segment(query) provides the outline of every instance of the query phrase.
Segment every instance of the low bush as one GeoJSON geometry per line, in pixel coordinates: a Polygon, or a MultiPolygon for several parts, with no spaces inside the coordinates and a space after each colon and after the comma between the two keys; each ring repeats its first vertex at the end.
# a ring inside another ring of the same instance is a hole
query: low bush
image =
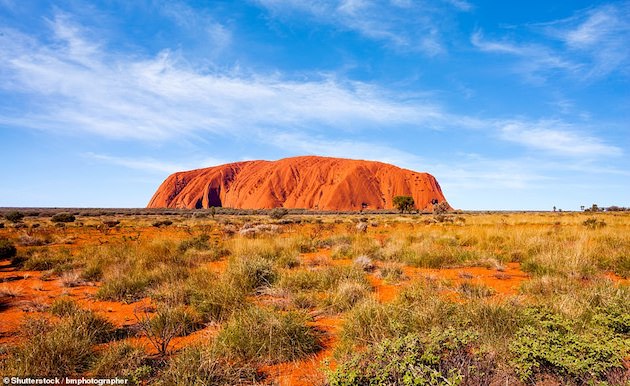
{"type": "Polygon", "coordinates": [[[17,250],[15,246],[12,242],[5,238],[0,238],[0,259],[10,259],[16,256],[17,250]]]}
{"type": "Polygon", "coordinates": [[[371,385],[468,385],[489,384],[494,372],[493,359],[489,356],[484,356],[475,346],[476,336],[473,332],[449,329],[445,330],[434,330],[428,336],[424,335],[410,334],[400,338],[385,340],[354,356],[349,360],[338,365],[336,369],[328,373],[328,381],[331,386],[371,385]]]}
{"type": "Polygon", "coordinates": [[[70,213],[69,213],[64,212],[55,214],[51,217],[51,221],[54,223],[69,223],[74,222],[76,218],[75,217],[74,215],[70,213]]]}
{"type": "Polygon", "coordinates": [[[287,215],[289,213],[287,209],[285,208],[273,208],[269,213],[269,217],[273,219],[280,219],[287,215]]]}
{"type": "Polygon", "coordinates": [[[623,360],[630,352],[630,341],[628,337],[617,334],[613,330],[596,326],[584,330],[580,330],[580,325],[575,321],[541,308],[533,308],[528,310],[527,315],[532,322],[518,330],[510,347],[513,357],[512,366],[523,381],[532,383],[548,374],[556,375],[568,383],[577,383],[605,381],[607,376],[613,372],[623,370],[623,360]]]}
{"type": "Polygon", "coordinates": [[[152,224],[152,226],[160,228],[161,227],[169,226],[173,224],[174,223],[170,220],[157,220],[159,221],[154,221],[152,224]]]}
{"type": "Polygon", "coordinates": [[[113,228],[119,225],[120,223],[120,221],[118,220],[106,220],[102,222],[104,226],[105,226],[108,228],[113,228]]]}
{"type": "Polygon", "coordinates": [[[9,211],[11,212],[7,212],[4,216],[7,220],[13,223],[17,223],[21,221],[25,216],[22,212],[16,211],[9,211]]]}

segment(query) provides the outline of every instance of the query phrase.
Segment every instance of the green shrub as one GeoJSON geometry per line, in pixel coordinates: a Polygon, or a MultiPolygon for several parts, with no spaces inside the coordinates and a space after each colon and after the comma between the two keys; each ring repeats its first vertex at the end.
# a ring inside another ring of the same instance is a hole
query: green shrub
{"type": "Polygon", "coordinates": [[[569,382],[581,383],[591,381],[605,380],[607,373],[616,369],[622,369],[624,359],[630,351],[630,342],[627,337],[622,337],[609,329],[593,326],[585,330],[580,330],[578,325],[575,321],[541,308],[528,309],[527,315],[532,322],[518,330],[510,347],[513,356],[512,364],[520,379],[527,382],[535,382],[538,376],[548,374],[554,374],[569,382]]]}
{"type": "Polygon", "coordinates": [[[328,380],[331,386],[361,385],[467,385],[488,384],[493,374],[493,361],[479,352],[474,346],[476,336],[473,332],[448,329],[446,330],[434,330],[428,336],[424,335],[410,334],[400,338],[385,340],[352,357],[349,361],[341,363],[335,370],[328,373],[328,380]]]}
{"type": "Polygon", "coordinates": [[[75,216],[70,213],[69,213],[64,212],[55,214],[51,217],[51,221],[55,223],[67,223],[74,222],[75,220],[75,216]]]}
{"type": "Polygon", "coordinates": [[[411,211],[412,210],[415,204],[413,197],[409,196],[396,196],[394,197],[393,198],[393,203],[394,207],[400,211],[402,213],[403,213],[407,211],[411,211]]]}
{"type": "Polygon", "coordinates": [[[235,313],[220,331],[216,339],[217,349],[228,358],[244,360],[255,360],[270,364],[291,361],[302,358],[320,349],[320,344],[317,332],[307,325],[307,317],[303,314],[294,312],[278,313],[257,307],[250,307],[240,312],[235,313]]]}
{"type": "Polygon", "coordinates": [[[17,250],[14,244],[7,239],[5,238],[0,238],[0,259],[10,259],[16,256],[17,250]]]}

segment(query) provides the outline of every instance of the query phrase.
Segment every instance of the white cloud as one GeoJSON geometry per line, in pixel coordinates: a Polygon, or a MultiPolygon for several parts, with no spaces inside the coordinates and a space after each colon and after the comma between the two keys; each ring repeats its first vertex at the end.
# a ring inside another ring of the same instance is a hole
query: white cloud
{"type": "Polygon", "coordinates": [[[550,33],[563,41],[569,49],[569,53],[576,55],[583,55],[585,60],[589,63],[587,77],[601,77],[617,71],[630,75],[628,68],[630,64],[630,51],[628,47],[630,40],[630,3],[625,2],[617,5],[604,5],[583,13],[568,21],[557,23],[550,29],[550,33]]]}
{"type": "Polygon", "coordinates": [[[591,47],[607,39],[608,36],[627,28],[626,22],[619,20],[618,11],[615,7],[608,5],[592,10],[586,14],[586,18],[582,20],[573,28],[569,28],[565,30],[558,31],[569,47],[580,48],[591,47]]]}
{"type": "Polygon", "coordinates": [[[195,9],[185,3],[177,1],[162,1],[157,3],[157,6],[162,13],[174,21],[180,27],[192,35],[195,36],[207,46],[210,46],[210,52],[217,55],[232,44],[233,38],[232,31],[224,24],[217,20],[208,12],[201,9],[195,9]],[[203,40],[204,36],[208,39],[203,40]]]}
{"type": "Polygon", "coordinates": [[[180,171],[219,165],[227,163],[223,160],[212,158],[207,158],[181,164],[166,162],[154,158],[148,157],[143,158],[123,157],[114,156],[103,154],[98,154],[89,152],[82,155],[86,158],[114,165],[121,166],[126,168],[139,170],[147,172],[168,173],[168,174],[180,171]]]}
{"type": "MultiPolygon", "coordinates": [[[[442,33],[447,28],[448,12],[452,10],[438,5],[405,0],[382,0],[376,1],[354,0],[328,0],[312,1],[290,0],[254,0],[259,4],[269,10],[273,15],[278,17],[307,16],[320,23],[335,25],[341,29],[355,32],[369,39],[380,42],[391,48],[396,50],[421,52],[429,56],[443,55],[447,49],[442,33]]],[[[469,3],[461,0],[446,0],[449,4],[459,11],[470,11],[469,3]]]]}
{"type": "Polygon", "coordinates": [[[530,123],[526,122],[513,121],[501,124],[500,137],[505,140],[517,143],[532,148],[551,152],[555,154],[574,156],[584,156],[621,155],[622,151],[620,148],[603,143],[600,139],[591,136],[579,134],[563,123],[558,121],[543,121],[530,123]]]}
{"type": "Polygon", "coordinates": [[[443,0],[447,3],[455,7],[461,11],[470,11],[474,8],[472,4],[470,2],[463,0],[443,0]]]}
{"type": "Polygon", "coordinates": [[[324,156],[357,159],[371,160],[394,164],[398,166],[410,168],[421,164],[421,160],[418,156],[387,145],[382,143],[374,143],[357,140],[323,138],[315,136],[310,136],[303,133],[272,133],[265,133],[265,138],[266,142],[284,149],[290,149],[296,155],[310,154],[324,156]]]}
{"type": "Polygon", "coordinates": [[[622,2],[615,5],[603,5],[582,11],[569,18],[536,25],[527,26],[540,34],[520,42],[506,39],[494,40],[485,39],[480,29],[471,35],[471,43],[481,51],[515,56],[521,59],[515,69],[531,79],[543,80],[557,70],[561,70],[576,79],[585,80],[597,79],[615,72],[630,75],[630,51],[627,47],[630,40],[630,2],[622,2]]]}
{"type": "MultiPolygon", "coordinates": [[[[549,150],[559,154],[577,156],[604,156],[620,154],[621,150],[607,144],[583,130],[561,121],[497,120],[448,113],[440,104],[426,101],[427,95],[405,95],[365,83],[339,80],[333,76],[320,76],[313,80],[301,81],[290,80],[280,75],[255,75],[237,72],[210,72],[192,66],[176,53],[165,51],[156,57],[144,58],[108,53],[104,47],[85,38],[85,32],[65,15],[60,15],[50,22],[55,42],[48,44],[6,28],[0,38],[0,88],[26,100],[27,108],[23,112],[0,107],[0,124],[63,133],[85,133],[110,138],[149,141],[207,141],[208,134],[274,143],[281,148],[291,143],[292,148],[311,153],[379,159],[398,164],[413,164],[409,154],[390,147],[343,139],[344,134],[370,131],[407,128],[411,130],[476,130],[489,137],[498,132],[498,139],[521,144],[530,148],[549,150]],[[321,139],[317,134],[332,131],[339,140],[321,139]]],[[[140,160],[136,165],[151,169],[152,161],[140,160]]],[[[172,170],[169,165],[156,165],[153,170],[172,170]]],[[[127,160],[127,166],[138,160],[127,160]]],[[[483,42],[479,34],[478,43],[483,42]]]]}
{"type": "Polygon", "coordinates": [[[43,102],[32,106],[29,113],[18,115],[5,111],[0,118],[2,124],[48,130],[70,132],[87,132],[114,138],[154,140],[193,136],[201,132],[210,132],[222,135],[241,135],[252,129],[275,128],[330,127],[351,129],[355,127],[375,128],[401,124],[418,125],[442,119],[444,114],[438,106],[405,96],[394,95],[386,90],[365,83],[341,81],[330,76],[308,81],[292,81],[276,75],[250,75],[230,72],[210,73],[194,68],[176,53],[165,51],[156,57],[145,59],[109,54],[99,45],[90,43],[83,36],[82,30],[63,15],[52,20],[56,43],[47,45],[11,30],[5,30],[0,39],[3,51],[0,55],[0,65],[3,69],[0,88],[31,96],[31,100],[43,102]]]}
{"type": "Polygon", "coordinates": [[[511,55],[522,59],[514,68],[514,70],[526,76],[527,79],[538,83],[543,82],[550,72],[554,70],[562,70],[572,74],[577,74],[583,65],[574,62],[556,53],[552,50],[543,45],[537,44],[518,44],[505,40],[491,40],[485,39],[481,30],[477,30],[471,36],[471,43],[480,50],[486,52],[511,55]]]}

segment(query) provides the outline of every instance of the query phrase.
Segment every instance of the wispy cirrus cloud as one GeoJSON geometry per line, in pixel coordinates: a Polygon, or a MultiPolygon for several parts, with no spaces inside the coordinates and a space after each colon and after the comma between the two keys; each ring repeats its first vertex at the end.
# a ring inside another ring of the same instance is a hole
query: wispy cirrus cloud
{"type": "Polygon", "coordinates": [[[254,0],[259,4],[267,9],[275,16],[283,18],[305,15],[320,23],[333,25],[341,29],[355,32],[366,38],[380,42],[396,50],[414,51],[421,52],[429,56],[443,55],[447,50],[447,45],[443,35],[446,21],[453,10],[461,12],[468,11],[472,8],[468,2],[461,0],[445,0],[444,4],[431,4],[405,0],[380,0],[376,1],[356,0],[324,0],[315,2],[299,0],[254,0]]]}
{"type": "Polygon", "coordinates": [[[523,74],[529,80],[536,82],[543,82],[549,74],[555,71],[562,71],[574,74],[579,71],[582,65],[560,55],[553,50],[543,45],[530,43],[520,44],[506,40],[498,40],[486,39],[482,31],[477,29],[471,36],[471,42],[475,47],[484,52],[510,55],[519,58],[520,61],[513,67],[513,71],[523,74]]]}
{"type": "Polygon", "coordinates": [[[569,18],[540,24],[529,25],[521,28],[524,32],[534,31],[535,35],[518,41],[506,38],[487,39],[480,29],[471,34],[471,44],[483,52],[515,56],[519,60],[514,69],[531,79],[542,80],[559,70],[572,77],[583,79],[596,79],[615,72],[630,76],[630,52],[627,48],[630,37],[630,2],[621,2],[616,4],[607,4],[581,11],[569,18]]]}
{"type": "Polygon", "coordinates": [[[439,120],[444,118],[440,107],[432,103],[394,94],[384,89],[364,83],[339,80],[330,75],[307,81],[293,81],[278,75],[243,74],[236,71],[212,72],[194,67],[175,52],[165,51],[153,58],[140,58],[107,52],[99,45],[87,40],[80,26],[73,24],[66,15],[59,14],[50,23],[54,36],[53,42],[47,44],[13,30],[4,30],[0,39],[0,64],[3,68],[0,88],[28,96],[33,105],[28,113],[16,114],[4,110],[0,123],[45,130],[93,133],[109,137],[149,140],[163,140],[179,136],[190,136],[200,132],[236,135],[244,130],[281,127],[298,129],[305,126],[346,128],[359,127],[365,128],[396,124],[420,125],[424,122],[439,120]]]}
{"type": "Polygon", "coordinates": [[[542,121],[534,122],[512,121],[500,123],[500,137],[504,140],[517,143],[530,148],[542,150],[555,154],[573,156],[607,156],[622,155],[622,150],[618,147],[606,144],[598,138],[577,132],[564,122],[556,121],[542,121]]]}
{"type": "Polygon", "coordinates": [[[396,147],[388,145],[382,141],[378,143],[354,139],[336,138],[324,138],[319,136],[302,133],[279,133],[269,132],[264,134],[267,142],[276,146],[291,149],[296,155],[305,154],[358,159],[366,159],[395,164],[404,167],[409,167],[416,166],[420,163],[421,158],[416,155],[396,148],[396,147]]]}
{"type": "Polygon", "coordinates": [[[155,2],[154,6],[163,14],[172,20],[188,34],[203,42],[205,47],[204,52],[210,52],[213,56],[223,52],[230,47],[233,42],[233,34],[228,25],[222,22],[205,10],[193,8],[184,2],[178,1],[162,1],[155,2]]]}
{"type": "Polygon", "coordinates": [[[622,2],[614,5],[610,4],[587,10],[569,19],[550,24],[547,29],[547,33],[561,40],[567,48],[569,54],[573,54],[581,56],[583,60],[589,64],[586,74],[589,77],[600,77],[618,71],[630,76],[630,53],[628,46],[630,39],[630,2],[622,2]]]}
{"type": "Polygon", "coordinates": [[[211,158],[199,159],[191,162],[183,163],[173,163],[149,157],[145,157],[141,158],[114,156],[106,154],[100,154],[91,152],[83,153],[83,157],[100,162],[124,167],[130,169],[139,170],[150,173],[173,173],[179,171],[192,169],[220,165],[228,162],[215,158],[211,158]]]}
{"type": "MultiPolygon", "coordinates": [[[[106,44],[86,37],[87,33],[66,14],[57,14],[49,23],[53,36],[48,43],[14,30],[4,29],[0,38],[0,89],[22,98],[28,108],[20,110],[0,108],[0,125],[50,131],[56,133],[85,133],[110,138],[157,142],[194,139],[206,140],[207,135],[234,137],[292,147],[306,152],[362,158],[378,157],[385,162],[406,163],[410,154],[379,144],[344,139],[344,133],[355,135],[360,132],[407,128],[416,132],[429,129],[450,130],[475,130],[487,137],[570,156],[604,156],[620,154],[621,150],[602,141],[585,130],[562,121],[549,122],[526,119],[500,120],[451,113],[439,103],[427,100],[427,94],[405,94],[366,83],[339,79],[333,76],[319,75],[309,80],[292,80],[282,75],[245,74],[235,70],[219,72],[194,67],[176,52],[165,51],[154,57],[140,57],[107,51],[106,44]],[[318,134],[333,129],[337,135],[337,141],[319,139],[318,134]]],[[[141,161],[135,165],[155,170],[170,171],[170,166],[141,161]]],[[[134,165],[135,161],[118,159],[119,164],[134,165]]],[[[489,49],[505,49],[490,45],[489,49]]]]}

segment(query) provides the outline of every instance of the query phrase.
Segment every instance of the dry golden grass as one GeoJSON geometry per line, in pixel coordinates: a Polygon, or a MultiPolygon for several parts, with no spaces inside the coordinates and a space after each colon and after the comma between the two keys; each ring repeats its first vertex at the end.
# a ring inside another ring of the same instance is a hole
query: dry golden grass
{"type": "MultiPolygon", "coordinates": [[[[328,358],[335,348],[338,363],[352,363],[352,353],[368,348],[378,350],[390,347],[394,338],[447,330],[453,337],[470,339],[465,347],[490,357],[474,359],[493,366],[493,382],[534,383],[546,376],[570,385],[584,379],[620,384],[630,378],[617,361],[630,353],[629,291],[630,259],[630,213],[470,213],[435,217],[427,215],[288,215],[277,221],[264,213],[241,215],[137,215],[77,216],[77,221],[60,228],[41,218],[26,217],[28,233],[23,229],[2,228],[0,234],[18,247],[18,255],[0,269],[0,320],[11,326],[2,336],[14,336],[0,360],[0,368],[35,371],[37,362],[29,359],[29,367],[21,367],[17,361],[45,354],[23,344],[28,337],[19,333],[20,306],[38,299],[42,307],[24,309],[37,315],[62,319],[46,326],[48,332],[41,344],[62,354],[68,315],[52,311],[68,304],[52,302],[63,293],[76,304],[116,318],[116,327],[125,331],[121,342],[98,345],[81,335],[81,357],[68,357],[63,368],[80,374],[121,372],[151,384],[168,383],[178,378],[208,382],[259,382],[261,375],[295,371],[317,373],[322,359],[328,358]],[[167,310],[184,310],[195,318],[173,318],[171,342],[158,361],[152,360],[150,346],[136,346],[137,340],[147,342],[131,312],[141,305],[148,326],[167,310]],[[549,337],[561,330],[567,335],[564,345],[580,342],[591,357],[570,357],[570,364],[550,355],[559,349],[549,337]],[[526,351],[529,344],[546,346],[545,353],[526,351]],[[357,230],[358,222],[369,224],[365,230],[357,230]],[[534,369],[526,366],[528,362],[542,364],[534,369]],[[284,362],[297,360],[293,369],[284,362]],[[593,372],[583,371],[589,362],[593,372]],[[119,359],[129,353],[130,361],[119,359]]],[[[43,359],[49,374],[55,361],[43,359]]],[[[345,379],[342,373],[330,379],[345,379]]]]}

